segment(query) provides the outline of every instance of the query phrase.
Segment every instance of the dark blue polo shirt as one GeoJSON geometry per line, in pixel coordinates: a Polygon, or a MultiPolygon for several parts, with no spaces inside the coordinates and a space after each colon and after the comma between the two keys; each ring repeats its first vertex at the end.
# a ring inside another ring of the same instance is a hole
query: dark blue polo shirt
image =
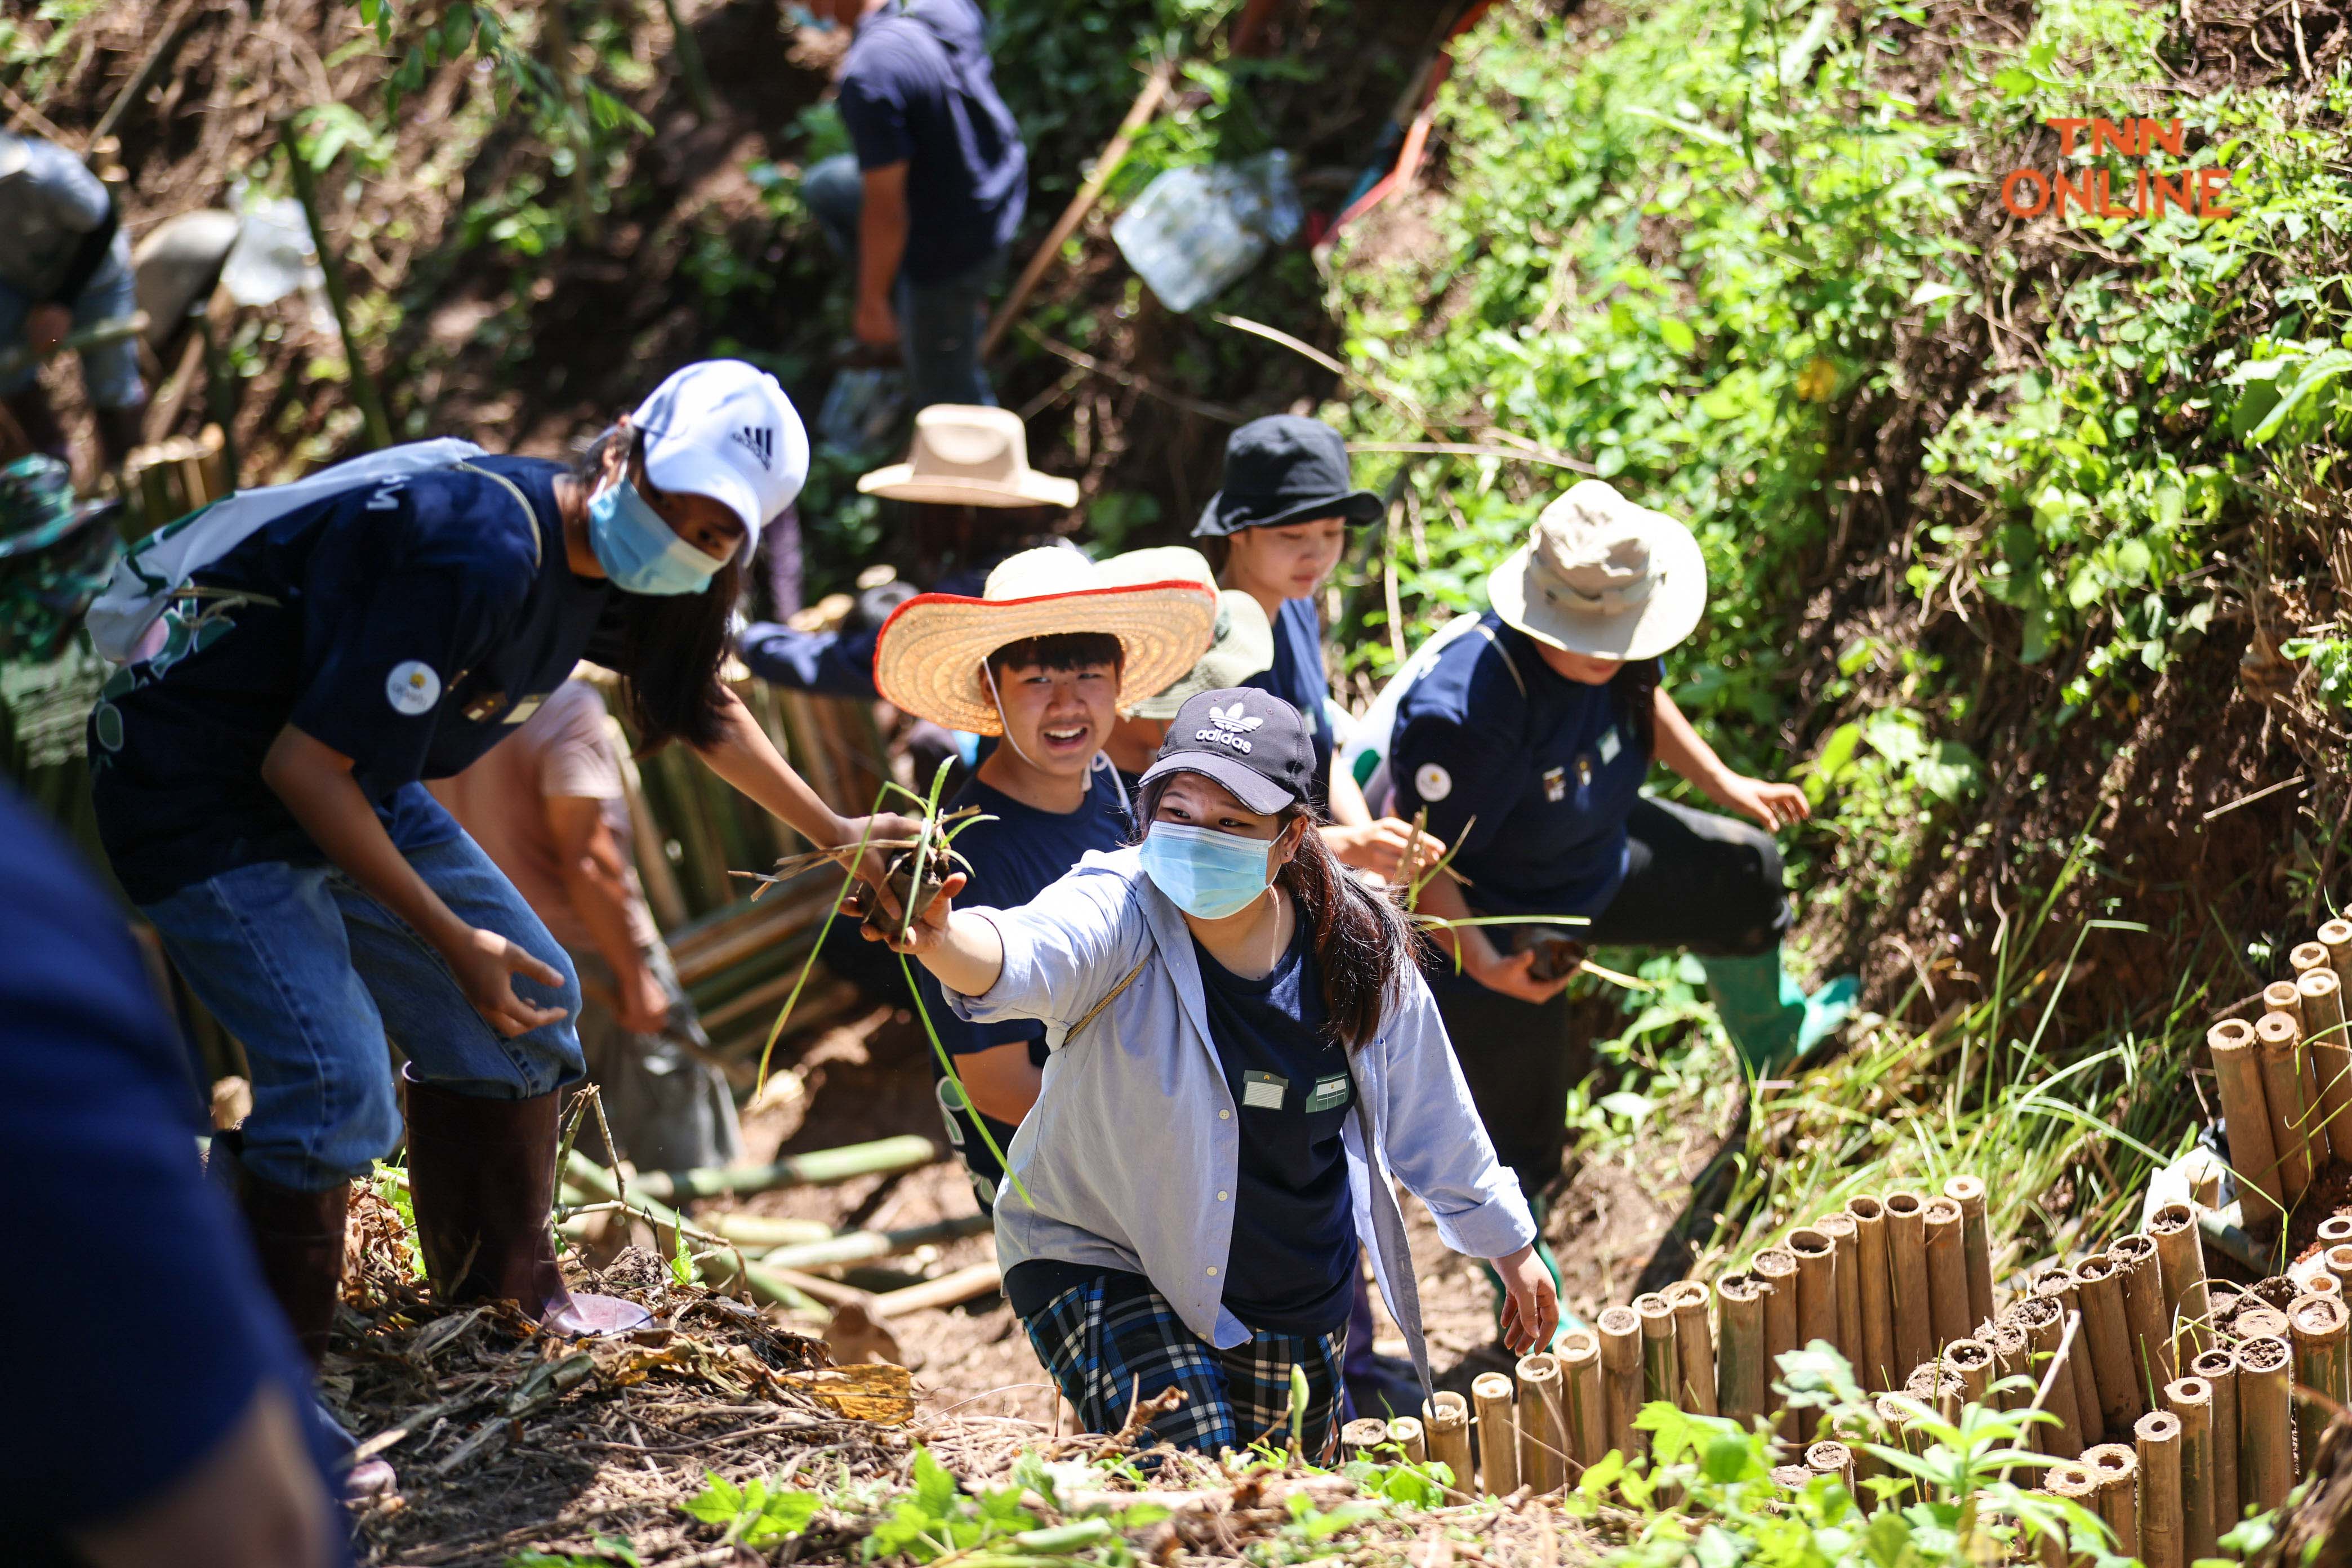
{"type": "Polygon", "coordinates": [[[1195,940],[1194,950],[1203,984],[1210,1032],[1242,1123],[1223,1305],[1252,1330],[1306,1335],[1326,1334],[1342,1325],[1350,1309],[1357,1246],[1342,1130],[1354,1103],[1346,1048],[1328,1036],[1320,977],[1307,922],[1299,920],[1291,944],[1270,974],[1247,981],[1224,969],[1195,940]]]}
{"type": "Polygon", "coordinates": [[[1326,702],[1330,689],[1323,657],[1319,617],[1311,598],[1285,600],[1273,620],[1275,656],[1273,666],[1242,683],[1279,697],[1298,710],[1311,726],[1316,760],[1313,796],[1317,808],[1328,816],[1328,794],[1336,737],[1326,702]]]}
{"type": "MultiPolygon", "coordinates": [[[[0,787],[0,1187],[11,1195],[10,1250],[36,1274],[0,1294],[0,1338],[9,1344],[8,1420],[0,1423],[0,1534],[12,1563],[81,1562],[65,1552],[58,1532],[110,1520],[179,1481],[243,1415],[263,1383],[277,1384],[299,1413],[312,1409],[308,1369],[260,1276],[244,1226],[199,1165],[195,1139],[207,1123],[189,1058],[159,1001],[121,915],[43,820],[0,787]],[[134,1268],[77,1268],[95,1238],[134,1268]]],[[[313,1423],[314,1454],[325,1482],[326,1457],[313,1423]]]]}
{"type": "Polygon", "coordinates": [[[838,102],[862,171],[906,163],[909,229],[900,271],[912,283],[934,283],[969,270],[1010,244],[1025,208],[1027,163],[1017,124],[996,89],[983,37],[984,19],[973,0],[917,0],[910,5],[889,4],[860,23],[841,78],[838,102]]]}
{"type": "Polygon", "coordinates": [[[399,844],[422,844],[456,831],[416,781],[457,774],[519,725],[588,652],[614,592],[604,581],[576,576],[570,569],[553,485],[564,466],[540,459],[485,457],[467,469],[438,470],[329,497],[273,521],[195,577],[205,595],[156,657],[117,672],[107,683],[89,725],[94,795],[104,845],[127,894],[143,905],[237,866],[270,861],[315,866],[324,858],[261,776],[263,757],[288,722],[355,762],[354,776],[399,844]]]}
{"type": "Polygon", "coordinates": [[[1462,842],[1454,865],[1468,880],[1467,900],[1481,913],[1597,916],[1615,896],[1627,868],[1626,819],[1651,763],[1618,688],[1573,682],[1549,669],[1532,640],[1488,613],[1476,630],[1452,643],[1399,703],[1390,757],[1396,816],[1409,820],[1425,805],[1429,830],[1448,843],[1462,842]]]}

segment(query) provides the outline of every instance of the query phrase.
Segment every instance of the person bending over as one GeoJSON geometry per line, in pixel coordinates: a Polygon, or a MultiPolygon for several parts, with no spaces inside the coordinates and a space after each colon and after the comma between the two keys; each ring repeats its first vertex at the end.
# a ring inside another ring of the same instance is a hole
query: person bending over
{"type": "MultiPolygon", "coordinates": [[[[76,155],[46,140],[0,131],[0,349],[25,348],[26,362],[0,379],[0,396],[36,449],[62,459],[67,456],[64,432],[38,383],[39,365],[74,331],[132,315],[136,307],[130,248],[112,195],[76,155]]],[[[81,350],[83,380],[106,461],[119,466],[138,443],[147,402],[135,337],[81,350]]]]}

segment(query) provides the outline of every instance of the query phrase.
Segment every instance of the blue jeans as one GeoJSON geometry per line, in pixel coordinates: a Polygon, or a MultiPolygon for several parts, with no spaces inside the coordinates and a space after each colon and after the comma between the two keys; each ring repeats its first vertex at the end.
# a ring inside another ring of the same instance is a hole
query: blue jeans
{"type": "MultiPolygon", "coordinates": [[[[974,267],[945,279],[917,284],[899,275],[892,296],[914,408],[939,403],[996,405],[979,355],[986,300],[1003,266],[1004,251],[1000,249],[974,267]]],[[[863,182],[854,154],[838,154],[813,164],[803,177],[801,195],[838,252],[854,264],[863,201],[863,182]]]]}
{"type": "MultiPolygon", "coordinates": [[[[135,407],[146,395],[140,373],[137,340],[131,339],[80,352],[86,395],[94,408],[135,407]]],[[[110,319],[129,316],[137,309],[127,239],[118,234],[112,253],[99,268],[72,305],[74,329],[79,330],[110,319]]],[[[22,342],[25,320],[34,302],[4,282],[0,284],[0,348],[17,346],[22,342]]],[[[27,365],[18,374],[0,379],[0,396],[14,396],[34,384],[38,367],[27,365]]]]}
{"type": "Polygon", "coordinates": [[[516,993],[535,1005],[564,1007],[567,1017],[511,1039],[499,1036],[469,1004],[444,960],[409,927],[335,868],[263,861],[220,874],[142,908],[191,988],[247,1050],[254,1107],[244,1127],[243,1163],[258,1177],[295,1190],[318,1191],[362,1174],[396,1147],[403,1133],[387,1043],[396,1046],[425,1079],[466,1095],[502,1100],[536,1097],[579,1079],[585,1074],[575,1023],[582,998],[572,963],[519,893],[476,844],[445,816],[452,837],[400,846],[407,860],[462,921],[502,934],[560,971],[565,982],[559,990],[514,974],[516,993]]]}

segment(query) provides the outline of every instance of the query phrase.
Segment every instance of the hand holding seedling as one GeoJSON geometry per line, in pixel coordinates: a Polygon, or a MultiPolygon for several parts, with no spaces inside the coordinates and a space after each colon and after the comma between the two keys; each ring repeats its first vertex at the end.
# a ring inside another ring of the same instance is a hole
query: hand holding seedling
{"type": "Polygon", "coordinates": [[[1392,817],[1386,817],[1364,825],[1328,825],[1318,829],[1327,846],[1343,864],[1381,877],[1391,883],[1411,883],[1443,856],[1445,844],[1424,830],[1416,835],[1412,824],[1392,817]]]}
{"type": "Polygon", "coordinates": [[[1530,1353],[1548,1347],[1559,1327],[1559,1314],[1557,1289],[1551,1276],[1530,1245],[1492,1262],[1507,1293],[1500,1321],[1503,1340],[1515,1355],[1530,1353]]]}
{"type": "Polygon", "coordinates": [[[1577,972],[1575,967],[1551,979],[1538,978],[1534,970],[1540,954],[1534,949],[1484,959],[1473,955],[1480,945],[1491,955],[1493,947],[1474,936],[1465,946],[1465,963],[1475,979],[1490,990],[1538,1005],[1549,1002],[1565,989],[1577,972]]]}
{"type": "Polygon", "coordinates": [[[950,872],[911,921],[903,920],[904,911],[898,898],[887,888],[881,890],[889,898],[890,909],[884,910],[869,909],[860,932],[866,940],[882,942],[892,950],[921,960],[939,952],[946,937],[952,913],[952,900],[970,880],[963,872],[950,872]]]}
{"type": "Polygon", "coordinates": [[[895,918],[904,913],[888,885],[889,857],[883,846],[914,840],[921,834],[921,820],[898,814],[878,811],[867,816],[844,819],[845,833],[832,847],[835,856],[865,886],[856,896],[879,893],[880,912],[895,918]]]}

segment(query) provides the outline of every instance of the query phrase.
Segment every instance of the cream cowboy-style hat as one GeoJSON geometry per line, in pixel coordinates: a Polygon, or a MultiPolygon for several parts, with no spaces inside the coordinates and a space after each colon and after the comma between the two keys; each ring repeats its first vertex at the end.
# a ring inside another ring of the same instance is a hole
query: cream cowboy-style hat
{"type": "Polygon", "coordinates": [[[1202,576],[1180,569],[1172,576],[1144,579],[1133,566],[1097,565],[1072,548],[1048,547],[1014,553],[991,572],[981,598],[936,594],[919,595],[896,609],[879,633],[874,661],[875,681],[883,697],[903,710],[951,729],[989,735],[1002,733],[1002,720],[982,672],[988,655],[1011,643],[1058,634],[1097,632],[1117,636],[1124,651],[1118,704],[1122,712],[1188,675],[1211,644],[1219,598],[1202,576]]]}
{"type": "MultiPolygon", "coordinates": [[[[1188,699],[1201,692],[1237,688],[1273,665],[1276,650],[1272,624],[1255,597],[1242,590],[1219,590],[1211,645],[1190,671],[1166,689],[1132,704],[1131,716],[1152,720],[1172,720],[1188,699]]],[[[1199,551],[1173,546],[1133,551],[1108,559],[1100,564],[1104,576],[1111,581],[1194,580],[1215,591],[1214,573],[1199,551]]]]}
{"type": "Polygon", "coordinates": [[[987,406],[937,404],[918,412],[908,460],[861,475],[856,487],[862,492],[906,501],[1003,508],[1038,505],[1068,508],[1076,505],[1080,490],[1075,481],[1037,473],[1028,466],[1024,424],[1013,411],[987,406]]]}
{"type": "Polygon", "coordinates": [[[1488,577],[1489,605],[1505,622],[1541,642],[1572,652],[1625,661],[1656,657],[1684,640],[1696,626],[1706,600],[1704,554],[1688,528],[1672,517],[1632,503],[1603,480],[1589,479],[1578,483],[1547,507],[1532,528],[1529,542],[1504,560],[1488,577]]]}

